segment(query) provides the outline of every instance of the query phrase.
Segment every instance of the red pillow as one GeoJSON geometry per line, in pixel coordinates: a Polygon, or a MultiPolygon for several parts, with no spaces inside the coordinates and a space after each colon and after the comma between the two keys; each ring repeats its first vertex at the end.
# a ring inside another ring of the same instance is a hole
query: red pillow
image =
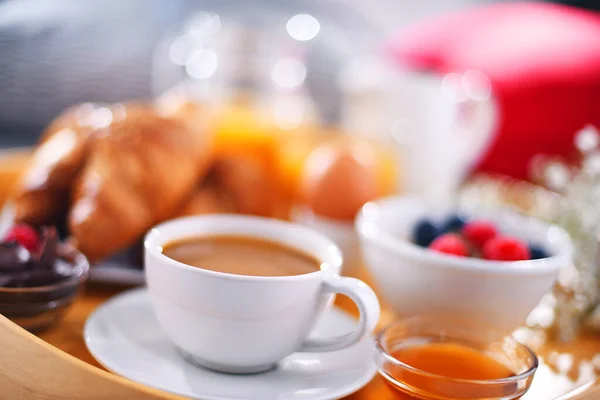
{"type": "Polygon", "coordinates": [[[569,156],[574,152],[573,135],[586,124],[600,125],[600,14],[548,3],[506,3],[471,10],[428,21],[398,35],[388,43],[387,50],[393,61],[417,69],[427,70],[440,74],[476,69],[484,73],[490,78],[500,113],[500,120],[492,143],[477,170],[505,174],[524,179],[529,177],[528,164],[533,155],[542,154],[569,156]]]}

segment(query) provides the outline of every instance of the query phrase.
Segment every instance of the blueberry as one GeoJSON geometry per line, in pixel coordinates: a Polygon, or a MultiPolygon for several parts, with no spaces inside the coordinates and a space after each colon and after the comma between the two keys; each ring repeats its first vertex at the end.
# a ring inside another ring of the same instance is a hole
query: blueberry
{"type": "Polygon", "coordinates": [[[435,240],[439,233],[438,229],[433,222],[427,219],[422,219],[414,226],[412,236],[413,241],[418,245],[424,247],[428,246],[435,240]]]}
{"type": "Polygon", "coordinates": [[[456,232],[460,231],[466,222],[464,218],[461,215],[455,214],[448,217],[443,224],[442,229],[442,233],[449,233],[456,232]]]}
{"type": "Polygon", "coordinates": [[[540,259],[544,258],[549,257],[548,253],[546,251],[543,247],[535,245],[530,245],[529,247],[531,260],[532,259],[540,259]]]}

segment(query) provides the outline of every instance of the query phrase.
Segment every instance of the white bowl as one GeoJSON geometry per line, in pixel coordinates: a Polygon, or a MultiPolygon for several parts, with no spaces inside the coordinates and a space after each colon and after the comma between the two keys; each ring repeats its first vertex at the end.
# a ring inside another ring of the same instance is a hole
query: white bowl
{"type": "Polygon", "coordinates": [[[490,210],[457,208],[453,205],[441,205],[410,197],[390,197],[366,204],[357,217],[356,226],[360,241],[364,260],[385,300],[403,317],[418,315],[453,315],[474,319],[499,329],[512,330],[524,323],[528,315],[551,288],[557,278],[560,269],[570,265],[572,258],[572,244],[568,234],[559,227],[509,210],[499,209],[490,210]],[[419,247],[410,241],[411,231],[416,222],[424,217],[439,221],[456,211],[470,218],[484,218],[496,224],[500,231],[544,247],[551,256],[543,259],[511,262],[493,261],[442,254],[419,247]]]}

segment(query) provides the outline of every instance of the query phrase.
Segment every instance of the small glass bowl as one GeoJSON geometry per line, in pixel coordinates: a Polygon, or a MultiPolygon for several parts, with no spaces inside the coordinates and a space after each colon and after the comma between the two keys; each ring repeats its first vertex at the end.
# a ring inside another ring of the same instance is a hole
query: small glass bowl
{"type": "Polygon", "coordinates": [[[86,257],[69,244],[62,244],[59,251],[59,257],[73,265],[73,275],[60,282],[43,286],[16,288],[8,288],[0,287],[0,313],[18,325],[32,332],[39,332],[49,327],[60,320],[80,293],[89,275],[89,263],[86,257]]]}
{"type": "Polygon", "coordinates": [[[376,361],[379,373],[401,399],[444,400],[466,399],[473,400],[507,400],[521,398],[529,389],[538,366],[537,356],[526,346],[519,343],[510,336],[506,336],[500,331],[463,320],[432,316],[430,317],[414,317],[394,323],[381,331],[376,338],[376,361]],[[508,367],[515,375],[505,378],[484,380],[456,379],[424,371],[407,364],[395,358],[392,354],[402,347],[427,344],[430,343],[448,343],[457,344],[476,350],[508,367]]]}

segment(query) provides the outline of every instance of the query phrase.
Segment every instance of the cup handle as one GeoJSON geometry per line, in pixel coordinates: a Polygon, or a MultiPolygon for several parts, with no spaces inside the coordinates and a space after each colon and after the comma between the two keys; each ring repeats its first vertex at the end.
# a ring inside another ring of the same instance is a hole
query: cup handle
{"type": "Polygon", "coordinates": [[[347,296],[358,306],[360,317],[357,327],[351,332],[340,336],[324,338],[307,339],[302,345],[299,352],[319,352],[336,351],[351,346],[360,340],[364,336],[374,330],[378,322],[380,315],[380,306],[377,297],[372,289],[362,281],[354,278],[336,276],[332,276],[325,279],[322,286],[322,290],[324,294],[333,293],[339,293],[347,296]]]}

